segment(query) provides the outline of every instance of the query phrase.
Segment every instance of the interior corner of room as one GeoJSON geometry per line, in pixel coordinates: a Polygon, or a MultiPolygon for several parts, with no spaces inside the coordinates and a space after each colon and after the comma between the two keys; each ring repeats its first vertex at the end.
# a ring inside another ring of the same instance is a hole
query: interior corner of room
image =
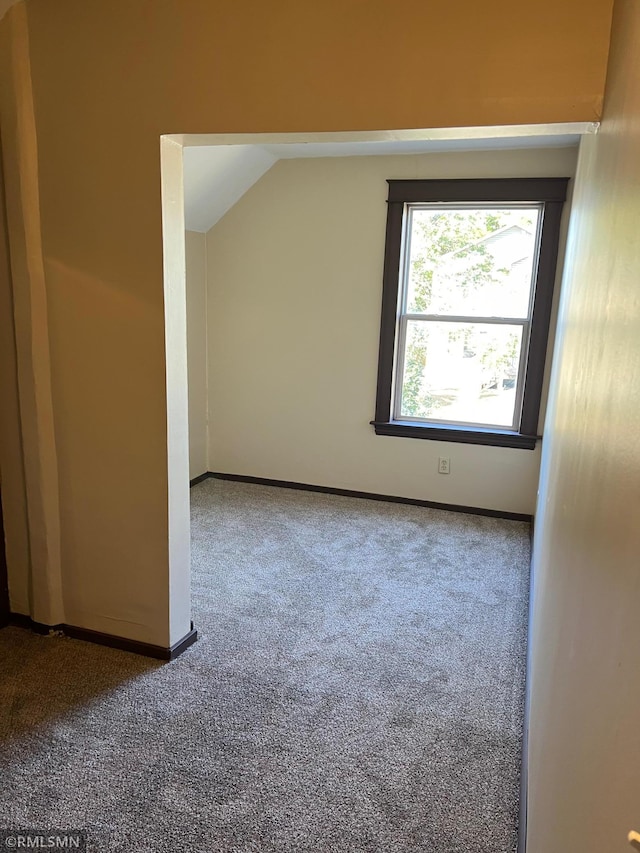
{"type": "MultiPolygon", "coordinates": [[[[551,128],[501,130],[473,139],[461,131],[451,139],[342,142],[332,140],[264,142],[247,137],[243,145],[229,146],[214,138],[206,146],[202,137],[184,147],[189,395],[190,479],[211,472],[377,494],[528,517],[535,513],[541,443],[532,450],[377,437],[369,424],[375,408],[375,381],[383,272],[387,179],[397,178],[570,177],[572,185],[583,126],[551,128]],[[438,474],[438,458],[443,455],[451,459],[450,477],[438,474]]],[[[564,206],[539,432],[543,429],[570,201],[564,206]]]]}

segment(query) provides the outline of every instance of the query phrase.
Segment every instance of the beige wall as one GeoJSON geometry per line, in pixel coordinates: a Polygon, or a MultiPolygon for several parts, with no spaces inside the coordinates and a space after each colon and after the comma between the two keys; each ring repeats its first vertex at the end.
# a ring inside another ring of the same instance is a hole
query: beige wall
{"type": "Polygon", "coordinates": [[[535,542],[535,587],[529,781],[529,827],[527,853],[625,853],[627,831],[640,828],[640,644],[638,610],[640,599],[640,445],[637,438],[640,419],[640,242],[637,237],[640,214],[640,8],[635,0],[619,0],[616,9],[604,118],[599,136],[584,139],[578,170],[555,372],[542,465],[539,520],[535,542]]]}
{"type": "Polygon", "coordinates": [[[388,178],[443,177],[572,176],[575,168],[575,148],[439,154],[411,156],[281,160],[207,234],[209,342],[210,470],[322,485],[521,513],[534,512],[540,452],[378,436],[368,422],[374,417],[388,178]],[[451,475],[437,474],[439,455],[451,456],[451,475]]]}
{"type": "MultiPolygon", "coordinates": [[[[599,119],[604,83],[612,0],[539,0],[534,4],[495,0],[488,6],[469,0],[453,3],[404,0],[401,15],[389,0],[315,0],[231,3],[218,0],[92,0],[27,0],[37,79],[43,122],[51,132],[45,116],[58,111],[58,140],[73,139],[81,129],[101,145],[95,151],[77,151],[77,170],[126,134],[129,169],[134,170],[137,148],[146,134],[173,133],[348,130],[590,121],[599,119]]],[[[66,156],[59,147],[54,156],[66,156]]]]}
{"type": "Polygon", "coordinates": [[[0,19],[4,15],[7,10],[19,0],[0,0],[0,19]]]}
{"type": "MultiPolygon", "coordinates": [[[[159,140],[160,134],[279,131],[314,131],[597,120],[603,91],[611,0],[542,0],[534,6],[497,1],[489,13],[474,0],[453,4],[409,0],[401,13],[387,0],[328,0],[324,2],[223,3],[206,0],[94,0],[27,0],[12,7],[1,20],[0,29],[9,39],[8,56],[17,44],[12,26],[26,10],[35,123],[30,143],[29,192],[37,204],[45,294],[53,425],[46,433],[47,457],[40,459],[50,484],[58,476],[59,486],[41,491],[43,519],[32,528],[33,540],[60,563],[34,585],[45,596],[58,595],[62,572],[65,619],[86,627],[164,644],[169,637],[170,534],[166,365],[177,361],[165,348],[159,140]]],[[[19,175],[19,149],[4,149],[5,174],[19,175]]],[[[14,206],[8,222],[14,233],[23,226],[22,212],[14,206]]],[[[0,117],[4,135],[6,100],[1,100],[0,117]]],[[[27,91],[12,91],[22,107],[27,91]]]]}
{"type": "Polygon", "coordinates": [[[188,386],[189,406],[189,475],[192,479],[208,471],[207,451],[207,372],[206,249],[206,239],[204,234],[186,230],[186,291],[187,313],[188,386]]]}
{"type": "Polygon", "coordinates": [[[10,605],[13,612],[27,615],[30,611],[29,588],[30,562],[26,491],[21,433],[13,298],[9,257],[9,246],[6,218],[2,163],[0,158],[0,401],[0,474],[5,532],[10,605]]]}
{"type": "Polygon", "coordinates": [[[7,245],[10,262],[10,282],[7,286],[13,313],[13,330],[5,320],[10,347],[15,347],[13,360],[18,391],[19,427],[16,422],[12,383],[8,381],[5,419],[9,419],[9,443],[4,446],[0,455],[4,459],[21,450],[21,457],[6,464],[9,479],[3,501],[8,511],[6,539],[15,543],[28,535],[28,561],[24,559],[24,549],[8,549],[9,577],[13,580],[11,606],[24,609],[27,590],[30,615],[37,621],[49,624],[61,623],[64,615],[61,561],[61,523],[58,466],[53,406],[48,306],[42,247],[42,233],[39,200],[37,136],[33,103],[28,22],[24,5],[16,5],[0,25],[0,112],[7,245]],[[19,445],[10,437],[18,428],[20,432],[19,445]]]}

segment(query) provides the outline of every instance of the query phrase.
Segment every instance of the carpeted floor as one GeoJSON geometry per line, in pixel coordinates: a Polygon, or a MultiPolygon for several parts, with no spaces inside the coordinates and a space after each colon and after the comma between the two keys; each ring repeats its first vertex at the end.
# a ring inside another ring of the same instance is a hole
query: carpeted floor
{"type": "Polygon", "coordinates": [[[40,637],[18,628],[0,630],[0,826],[88,828],[92,851],[286,853],[293,851],[320,853],[511,853],[516,843],[529,563],[529,528],[522,523],[371,501],[210,480],[192,488],[194,618],[201,640],[174,663],[164,664],[71,639],[40,637]]]}

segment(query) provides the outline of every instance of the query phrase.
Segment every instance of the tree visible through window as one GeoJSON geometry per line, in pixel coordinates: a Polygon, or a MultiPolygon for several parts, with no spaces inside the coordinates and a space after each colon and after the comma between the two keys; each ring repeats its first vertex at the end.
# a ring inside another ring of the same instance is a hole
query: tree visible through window
{"type": "Polygon", "coordinates": [[[374,425],[383,434],[534,446],[558,240],[559,217],[568,179],[494,180],[490,181],[389,181],[390,187],[377,409],[374,425]]]}

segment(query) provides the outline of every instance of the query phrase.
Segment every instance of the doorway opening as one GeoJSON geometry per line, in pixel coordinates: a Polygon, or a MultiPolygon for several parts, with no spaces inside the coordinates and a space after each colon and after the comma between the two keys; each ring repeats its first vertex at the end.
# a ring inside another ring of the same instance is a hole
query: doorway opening
{"type": "MultiPolygon", "coordinates": [[[[224,472],[224,468],[211,455],[212,432],[206,423],[191,428],[192,437],[197,431],[204,446],[198,462],[189,470],[189,423],[185,231],[207,233],[278,161],[354,158],[354,163],[369,157],[403,156],[409,164],[413,157],[432,154],[448,158],[464,152],[494,152],[498,161],[504,152],[550,149],[577,145],[581,135],[594,130],[590,123],[326,133],[256,134],[177,134],[161,136],[161,166],[165,313],[167,405],[171,642],[180,640],[190,628],[189,480],[211,471],[224,472]]],[[[270,478],[311,482],[309,478],[277,476],[272,473],[270,478]]],[[[520,472],[519,476],[537,481],[537,474],[520,472]]],[[[380,488],[359,487],[361,491],[381,492],[380,488]]],[[[452,164],[447,161],[443,166],[451,177],[452,164]]],[[[261,470],[230,473],[265,474],[261,470]]],[[[477,505],[476,501],[444,501],[477,505]]],[[[258,424],[264,414],[253,412],[258,424]]],[[[379,317],[379,304],[371,310],[379,317]]],[[[209,270],[216,259],[208,257],[209,270]]]]}
{"type": "MultiPolygon", "coordinates": [[[[488,468],[496,464],[494,447],[485,458],[476,448],[459,450],[441,477],[442,445],[375,436],[369,422],[373,414],[384,230],[369,226],[368,214],[384,219],[387,209],[365,186],[376,161],[377,181],[386,197],[386,179],[424,177],[422,157],[429,157],[437,177],[503,177],[512,169],[564,175],[587,124],[546,127],[468,129],[350,134],[179,136],[162,138],[167,376],[172,603],[178,635],[190,621],[189,482],[212,477],[194,491],[194,558],[197,563],[196,592],[211,648],[227,648],[237,625],[250,641],[237,661],[252,684],[265,657],[278,648],[290,675],[300,661],[290,651],[303,641],[311,659],[323,661],[323,676],[365,667],[368,654],[377,660],[382,646],[372,639],[365,654],[359,646],[375,622],[392,659],[391,672],[405,671],[404,688],[416,676],[426,690],[431,688],[422,653],[409,666],[402,650],[421,643],[422,628],[395,647],[396,617],[421,620],[436,595],[426,582],[420,587],[421,605],[413,610],[401,578],[386,569],[371,575],[358,571],[358,560],[368,549],[376,528],[387,530],[388,538],[425,520],[384,509],[364,512],[352,504],[310,499],[309,490],[378,497],[390,496],[421,504],[427,470],[439,490],[439,503],[511,518],[526,518],[533,508],[538,474],[536,453],[518,455],[507,447],[499,464],[520,486],[508,493],[488,468]],[[336,646],[329,661],[320,654],[332,638],[318,628],[330,623],[347,638],[350,654],[336,646]],[[328,222],[339,242],[312,244],[305,229],[318,233],[328,222]],[[302,499],[269,489],[269,484],[302,487],[302,499]],[[191,300],[189,271],[198,268],[200,296],[191,300]],[[239,577],[223,575],[228,559],[239,566],[239,577]],[[273,624],[283,624],[287,642],[269,633],[273,624]],[[378,229],[381,242],[372,248],[364,234],[378,229]],[[334,594],[348,575],[348,601],[334,594]],[[297,554],[279,552],[289,538],[296,543],[297,554]],[[387,599],[398,604],[385,629],[387,599]],[[336,513],[349,519],[347,526],[336,525],[336,513]],[[342,196],[347,174],[356,176],[342,196]],[[276,250],[293,265],[276,262],[276,250]],[[356,273],[366,268],[366,288],[356,273]],[[206,362],[194,371],[193,357],[206,362]],[[276,173],[283,179],[273,194],[276,173]],[[285,604],[272,606],[276,593],[285,604]],[[305,566],[322,566],[314,575],[305,566]],[[307,523],[311,510],[319,522],[307,523]],[[361,631],[350,629],[362,619],[361,631]]],[[[427,707],[408,700],[400,709],[378,702],[401,729],[409,728],[427,707]]],[[[526,600],[528,535],[511,538],[509,523],[501,532],[521,554],[520,605],[526,600]]],[[[476,593],[455,586],[471,563],[458,554],[461,573],[454,573],[445,584],[451,599],[476,593]]],[[[518,649],[504,650],[504,658],[524,672],[525,638],[521,633],[518,649]]],[[[385,566],[408,565],[398,553],[380,541],[378,555],[386,553],[385,566]]],[[[501,769],[515,785],[520,765],[511,740],[509,769],[501,769]]],[[[479,693],[501,694],[491,680],[469,678],[479,693]]],[[[284,682],[272,660],[270,693],[280,697],[284,682]]],[[[502,595],[509,584],[508,573],[481,594],[502,595]]],[[[430,537],[426,526],[408,548],[416,554],[430,537]]],[[[437,668],[444,686],[456,680],[443,659],[437,668]]],[[[510,732],[522,724],[519,705],[504,725],[510,732]]],[[[481,631],[458,655],[492,640],[481,631]]],[[[307,669],[294,689],[312,694],[307,669]]],[[[488,532],[486,520],[471,523],[474,537],[488,532]]],[[[463,691],[454,693],[461,712],[471,697],[463,691]]],[[[360,723],[346,734],[344,744],[357,741],[360,723]]],[[[516,622],[494,636],[517,636],[516,622]]],[[[419,566],[414,566],[413,591],[421,584],[419,566]]],[[[438,623],[442,637],[454,629],[446,621],[438,623]]],[[[459,538],[462,543],[470,532],[463,521],[459,538]]],[[[483,705],[480,715],[490,718],[495,710],[483,705]]],[[[344,693],[358,682],[344,678],[344,693]]],[[[409,737],[403,748],[421,750],[409,737]]],[[[465,639],[476,636],[470,623],[465,639]]],[[[519,627],[527,624],[521,607],[519,627]]],[[[367,678],[359,684],[364,697],[367,678]]]]}

